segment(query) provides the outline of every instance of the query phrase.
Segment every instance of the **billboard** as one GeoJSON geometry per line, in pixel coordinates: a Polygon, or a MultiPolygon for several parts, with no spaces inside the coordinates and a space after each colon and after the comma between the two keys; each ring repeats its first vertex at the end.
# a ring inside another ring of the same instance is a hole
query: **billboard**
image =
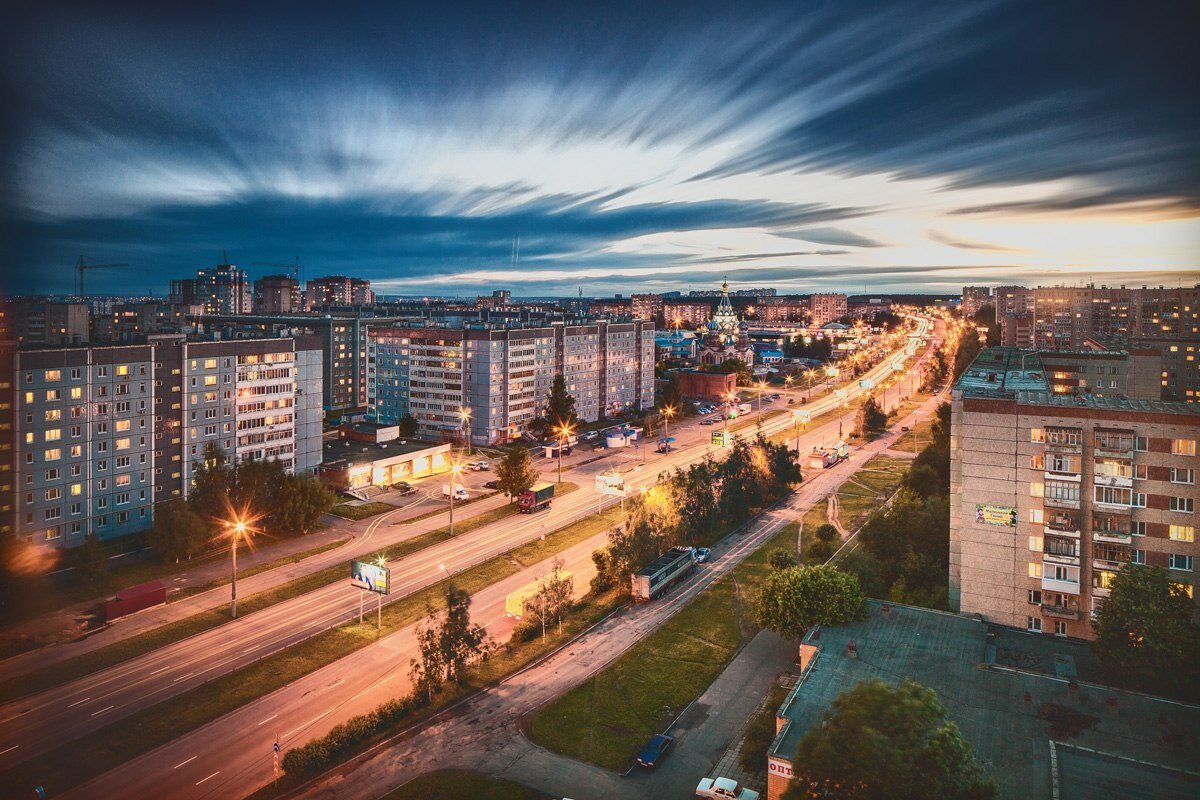
{"type": "Polygon", "coordinates": [[[986,504],[976,504],[976,520],[977,524],[983,524],[1007,527],[1017,527],[1017,509],[1012,507],[986,504]]]}
{"type": "Polygon", "coordinates": [[[390,593],[390,569],[373,563],[355,560],[351,564],[351,582],[352,586],[385,595],[390,593]]]}
{"type": "Polygon", "coordinates": [[[597,475],[595,481],[595,489],[597,493],[607,495],[617,495],[624,496],[626,493],[626,482],[624,478],[619,475],[609,473],[597,475]]]}
{"type": "Polygon", "coordinates": [[[787,761],[773,756],[768,756],[768,771],[770,775],[776,775],[792,781],[795,777],[791,763],[787,761]]]}
{"type": "Polygon", "coordinates": [[[731,438],[726,431],[712,431],[711,445],[718,447],[723,447],[728,445],[731,438]]]}

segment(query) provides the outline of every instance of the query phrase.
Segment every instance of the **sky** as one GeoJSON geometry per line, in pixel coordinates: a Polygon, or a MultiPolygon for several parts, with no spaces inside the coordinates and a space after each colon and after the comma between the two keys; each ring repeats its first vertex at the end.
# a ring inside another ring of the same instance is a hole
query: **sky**
{"type": "Polygon", "coordinates": [[[713,288],[727,275],[733,287],[774,286],[781,291],[950,292],[966,284],[1195,284],[1200,263],[1200,57],[1181,3],[1031,2],[635,2],[459,4],[353,3],[81,3],[67,0],[11,7],[0,45],[0,171],[0,287],[9,294],[70,292],[77,258],[131,266],[89,272],[89,293],[165,293],[169,281],[228,258],[255,277],[280,270],[254,264],[300,260],[306,277],[344,273],[368,278],[385,294],[465,295],[505,287],[518,296],[713,288]]]}

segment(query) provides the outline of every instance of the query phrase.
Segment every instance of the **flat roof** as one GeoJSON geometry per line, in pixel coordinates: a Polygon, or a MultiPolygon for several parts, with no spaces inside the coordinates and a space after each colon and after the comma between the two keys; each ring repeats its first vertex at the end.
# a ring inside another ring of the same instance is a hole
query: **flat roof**
{"type": "Polygon", "coordinates": [[[372,462],[427,450],[449,448],[449,443],[432,443],[413,439],[409,440],[396,439],[382,443],[374,443],[341,438],[334,440],[328,440],[323,443],[323,464],[344,460],[353,463],[372,462]]]}
{"type": "Polygon", "coordinates": [[[1104,796],[1169,798],[1197,796],[1200,783],[1194,753],[1200,734],[1200,707],[1086,683],[1091,670],[1090,651],[1085,643],[994,627],[971,617],[894,604],[885,616],[881,601],[869,601],[869,620],[841,627],[821,629],[817,638],[807,639],[821,651],[779,711],[790,720],[769,753],[791,760],[803,735],[817,723],[835,698],[861,681],[877,677],[894,684],[908,678],[935,690],[947,711],[999,787],[1000,797],[1039,800],[1052,798],[1051,741],[1055,741],[1060,798],[1093,797],[1092,786],[1123,787],[1104,796]],[[1055,731],[1038,713],[1066,708],[1092,727],[1071,736],[1055,731]],[[1076,662],[1083,676],[1076,690],[1065,676],[1074,674],[1076,662]],[[854,640],[858,658],[847,655],[847,643],[854,640]]]}

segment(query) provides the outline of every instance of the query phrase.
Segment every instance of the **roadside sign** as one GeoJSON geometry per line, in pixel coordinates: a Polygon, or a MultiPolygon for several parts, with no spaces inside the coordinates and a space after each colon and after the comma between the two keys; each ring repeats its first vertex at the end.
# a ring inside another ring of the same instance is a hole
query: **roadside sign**
{"type": "Polygon", "coordinates": [[[624,496],[626,493],[626,480],[621,476],[616,474],[609,473],[597,475],[595,481],[595,489],[599,494],[624,496]]]}
{"type": "Polygon", "coordinates": [[[390,569],[370,562],[354,560],[351,564],[351,582],[352,586],[385,595],[390,592],[390,569]]]}
{"type": "Polygon", "coordinates": [[[729,445],[730,437],[727,431],[712,431],[712,438],[711,442],[713,446],[722,447],[729,445]]]}

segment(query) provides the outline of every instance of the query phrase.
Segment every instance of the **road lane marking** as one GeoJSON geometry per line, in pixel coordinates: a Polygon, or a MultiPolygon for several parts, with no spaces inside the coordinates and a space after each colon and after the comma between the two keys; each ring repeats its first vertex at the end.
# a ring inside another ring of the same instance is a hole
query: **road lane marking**
{"type": "Polygon", "coordinates": [[[111,705],[107,707],[98,711],[94,712],[89,716],[93,717],[104,713],[115,708],[115,705],[111,705]]]}
{"type": "Polygon", "coordinates": [[[191,677],[196,673],[190,672],[185,675],[173,679],[172,683],[176,683],[187,678],[191,677]]]}
{"type": "Polygon", "coordinates": [[[247,653],[260,648],[263,645],[257,644],[250,647],[246,648],[242,650],[243,653],[247,653]]]}
{"type": "Polygon", "coordinates": [[[148,674],[151,676],[156,675],[166,670],[171,668],[171,665],[168,665],[148,674]]]}
{"type": "Polygon", "coordinates": [[[321,719],[334,711],[334,708],[331,708],[318,716],[289,732],[284,734],[280,739],[288,739],[292,734],[296,733],[321,719]]]}
{"type": "Polygon", "coordinates": [[[194,785],[198,786],[203,783],[219,774],[221,774],[217,771],[195,783],[194,785]]]}
{"type": "Polygon", "coordinates": [[[274,714],[269,717],[257,723],[256,727],[264,724],[278,717],[278,714],[274,714]]]}
{"type": "Polygon", "coordinates": [[[188,759],[174,766],[173,769],[177,769],[197,759],[199,755],[194,755],[188,759]]]}
{"type": "Polygon", "coordinates": [[[81,704],[91,699],[88,697],[68,705],[68,708],[72,708],[77,705],[81,704]]]}
{"type": "Polygon", "coordinates": [[[14,745],[2,751],[0,751],[0,755],[3,755],[16,749],[21,745],[14,745]]]}

